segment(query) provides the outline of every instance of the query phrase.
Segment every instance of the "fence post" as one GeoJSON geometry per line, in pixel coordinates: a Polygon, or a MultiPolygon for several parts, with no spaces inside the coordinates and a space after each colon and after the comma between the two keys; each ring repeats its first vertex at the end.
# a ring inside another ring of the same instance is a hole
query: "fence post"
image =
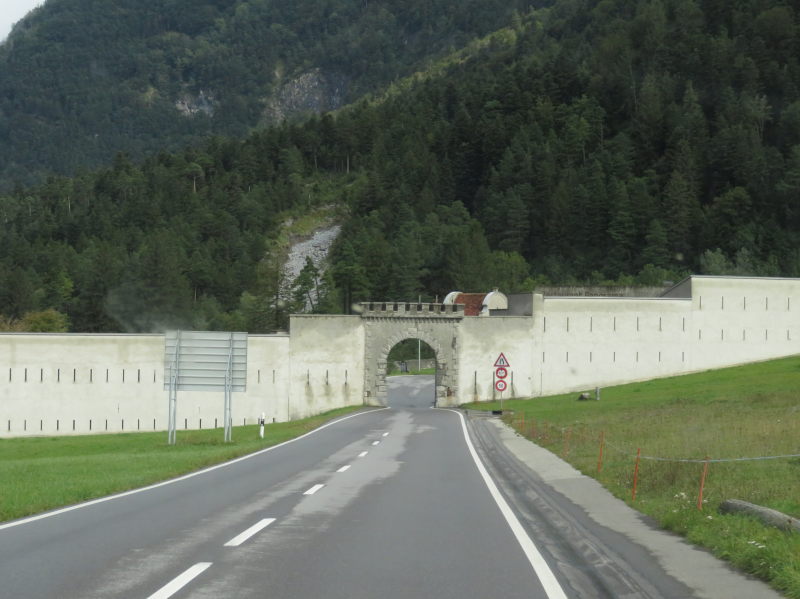
{"type": "Polygon", "coordinates": [[[705,458],[703,470],[700,483],[699,495],[698,496],[697,507],[699,511],[702,511],[702,504],[703,500],[704,486],[708,471],[709,465],[709,458],[707,455],[705,458]]]}
{"type": "Polygon", "coordinates": [[[638,480],[638,475],[641,449],[637,447],[637,455],[635,463],[632,496],[632,501],[636,501],[636,496],[638,480]]]}

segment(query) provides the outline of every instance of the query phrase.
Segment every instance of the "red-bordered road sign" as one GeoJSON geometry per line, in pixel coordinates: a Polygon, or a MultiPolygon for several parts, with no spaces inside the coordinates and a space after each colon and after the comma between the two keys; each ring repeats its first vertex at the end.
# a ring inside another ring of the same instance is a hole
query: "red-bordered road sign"
{"type": "Polygon", "coordinates": [[[497,359],[494,364],[494,367],[498,368],[499,367],[510,367],[510,364],[502,352],[497,359]]]}
{"type": "Polygon", "coordinates": [[[495,382],[495,389],[499,392],[504,392],[507,388],[507,382],[501,379],[495,382]]]}
{"type": "Polygon", "coordinates": [[[508,370],[504,367],[498,367],[496,370],[495,374],[498,379],[505,379],[508,375],[508,370]]]}

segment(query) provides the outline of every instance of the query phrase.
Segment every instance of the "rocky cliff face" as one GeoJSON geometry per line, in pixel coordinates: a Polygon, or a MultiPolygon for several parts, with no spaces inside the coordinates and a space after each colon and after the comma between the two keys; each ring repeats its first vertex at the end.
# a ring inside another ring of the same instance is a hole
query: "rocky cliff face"
{"type": "Polygon", "coordinates": [[[283,84],[273,96],[268,100],[264,113],[264,122],[269,123],[279,123],[290,118],[315,113],[321,113],[337,109],[342,106],[347,89],[347,78],[340,74],[323,72],[320,68],[316,68],[301,75],[283,84]]]}

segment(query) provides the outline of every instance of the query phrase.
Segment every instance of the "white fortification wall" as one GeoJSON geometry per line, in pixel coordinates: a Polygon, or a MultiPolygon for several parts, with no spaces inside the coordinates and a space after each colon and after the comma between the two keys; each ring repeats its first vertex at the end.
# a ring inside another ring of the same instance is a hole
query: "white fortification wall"
{"type": "Polygon", "coordinates": [[[533,316],[526,322],[518,317],[465,318],[462,334],[460,367],[459,402],[498,398],[492,387],[493,362],[502,351],[511,365],[515,385],[504,394],[504,398],[548,395],[649,379],[800,354],[800,279],[694,276],[681,283],[661,298],[533,297],[533,316]]]}
{"type": "MultiPolygon", "coordinates": [[[[510,363],[509,388],[502,398],[555,394],[800,354],[800,279],[716,277],[690,277],[660,298],[533,297],[533,316],[463,317],[452,334],[458,362],[448,366],[455,374],[455,388],[448,388],[443,406],[500,397],[493,389],[494,361],[502,351],[510,363]]],[[[167,429],[167,392],[164,388],[164,335],[0,334],[0,437],[167,429]]],[[[366,363],[378,357],[366,355],[368,321],[358,316],[295,315],[291,319],[291,334],[248,336],[248,391],[233,394],[233,424],[252,423],[264,412],[268,422],[295,419],[339,407],[374,402],[374,389],[365,388],[366,363]]],[[[223,393],[178,392],[178,429],[222,427],[223,393]]],[[[400,321],[396,333],[410,329],[400,321]]]]}
{"type": "MultiPolygon", "coordinates": [[[[4,334],[0,336],[0,436],[167,430],[168,392],[164,390],[164,365],[165,341],[163,335],[4,334]]],[[[269,421],[286,421],[289,392],[289,335],[250,335],[248,342],[248,373],[247,392],[232,394],[234,424],[254,423],[263,412],[269,421]]],[[[222,427],[223,393],[178,392],[177,429],[190,429],[222,427]]]]}

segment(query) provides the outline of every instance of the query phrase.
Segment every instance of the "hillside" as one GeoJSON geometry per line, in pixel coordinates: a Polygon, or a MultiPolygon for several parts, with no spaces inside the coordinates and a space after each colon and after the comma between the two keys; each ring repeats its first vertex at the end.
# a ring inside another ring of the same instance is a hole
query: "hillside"
{"type": "Polygon", "coordinates": [[[526,291],[538,282],[656,284],[690,273],[800,276],[800,77],[798,16],[789,3],[776,0],[733,4],[708,0],[651,0],[647,2],[561,0],[551,8],[511,16],[507,25],[346,108],[304,121],[255,131],[243,139],[216,136],[180,153],[155,153],[140,163],[119,154],[112,166],[7,194],[0,201],[4,225],[0,238],[0,313],[12,318],[51,307],[68,316],[73,330],[153,330],[168,320],[198,326],[265,331],[285,326],[288,307],[277,300],[281,274],[271,249],[277,224],[314,206],[338,205],[343,228],[321,287],[326,291],[316,310],[348,311],[354,301],[441,297],[452,289],[526,291]],[[129,313],[148,317],[128,327],[129,313]]]}
{"type": "Polygon", "coordinates": [[[198,143],[208,134],[245,135],[254,127],[309,113],[333,109],[414,70],[433,57],[504,25],[515,10],[530,6],[521,0],[465,0],[456,7],[442,0],[404,2],[348,0],[297,0],[289,3],[266,0],[155,0],[149,1],[49,0],[18,24],[0,50],[0,189],[9,189],[15,182],[32,183],[49,173],[71,175],[81,168],[108,165],[114,154],[121,151],[136,159],[161,150],[174,150],[198,143]]]}

